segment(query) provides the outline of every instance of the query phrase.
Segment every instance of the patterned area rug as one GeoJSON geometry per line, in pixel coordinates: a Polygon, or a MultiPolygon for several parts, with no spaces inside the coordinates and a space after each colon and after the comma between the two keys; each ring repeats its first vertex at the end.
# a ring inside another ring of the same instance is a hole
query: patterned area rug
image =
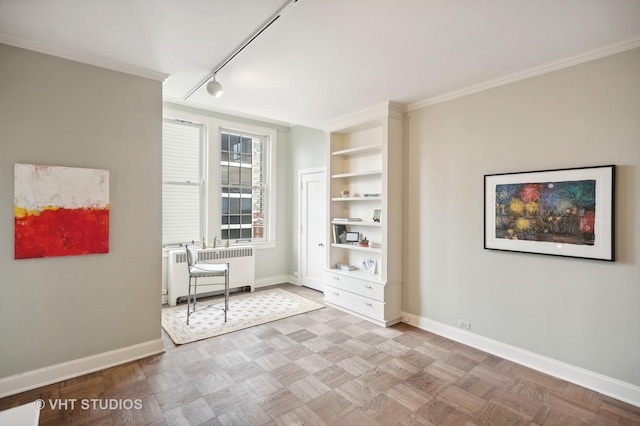
{"type": "Polygon", "coordinates": [[[253,326],[300,314],[325,307],[325,306],[281,289],[269,290],[230,296],[226,324],[224,321],[223,298],[210,299],[203,302],[198,302],[195,313],[190,316],[189,325],[186,325],[186,304],[162,310],[162,327],[176,344],[184,344],[247,328],[253,326]],[[221,302],[214,308],[204,308],[210,304],[221,302]]]}

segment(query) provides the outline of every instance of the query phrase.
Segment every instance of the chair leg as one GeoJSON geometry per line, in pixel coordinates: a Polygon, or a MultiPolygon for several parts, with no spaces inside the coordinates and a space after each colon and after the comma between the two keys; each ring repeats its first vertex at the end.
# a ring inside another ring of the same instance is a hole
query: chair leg
{"type": "Polygon", "coordinates": [[[189,277],[188,295],[187,314],[187,319],[186,324],[189,325],[190,308],[191,296],[191,277],[189,277]]]}
{"type": "Polygon", "coordinates": [[[198,276],[194,277],[194,283],[193,302],[193,309],[192,313],[195,313],[196,309],[197,299],[197,286],[198,276]]]}
{"type": "Polygon", "coordinates": [[[227,314],[229,302],[229,263],[227,263],[227,268],[225,272],[225,304],[224,308],[225,324],[227,321],[227,314]]]}

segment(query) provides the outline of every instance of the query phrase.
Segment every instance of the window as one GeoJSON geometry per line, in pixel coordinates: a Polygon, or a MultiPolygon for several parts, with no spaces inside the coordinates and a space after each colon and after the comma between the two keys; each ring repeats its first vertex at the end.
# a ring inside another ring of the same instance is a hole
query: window
{"type": "Polygon", "coordinates": [[[266,137],[227,131],[220,131],[220,175],[221,197],[221,238],[237,242],[241,240],[262,241],[264,236],[265,206],[267,191],[264,166],[266,149],[266,137]]]}
{"type": "Polygon", "coordinates": [[[170,246],[192,241],[205,241],[209,246],[215,239],[233,244],[250,244],[257,248],[271,248],[276,246],[276,151],[278,130],[266,124],[262,126],[231,121],[217,117],[211,112],[194,113],[170,108],[164,108],[165,117],[163,129],[163,245],[170,246]]]}
{"type": "Polygon", "coordinates": [[[205,205],[204,197],[203,137],[204,131],[203,126],[176,120],[164,119],[163,126],[162,160],[163,164],[162,177],[163,181],[162,188],[163,201],[162,206],[162,241],[163,245],[177,244],[200,239],[203,234],[204,224],[203,206],[205,205]]]}

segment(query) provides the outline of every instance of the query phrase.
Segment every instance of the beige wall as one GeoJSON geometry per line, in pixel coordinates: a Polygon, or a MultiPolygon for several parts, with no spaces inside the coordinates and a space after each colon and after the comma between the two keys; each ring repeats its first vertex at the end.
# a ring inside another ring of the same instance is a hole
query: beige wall
{"type": "Polygon", "coordinates": [[[161,239],[161,147],[162,90],[161,83],[0,44],[0,342],[0,379],[28,371],[160,339],[161,239]],[[103,169],[110,170],[110,250],[108,254],[37,259],[14,260],[13,214],[14,164],[18,162],[103,169]]]}
{"type": "Polygon", "coordinates": [[[410,112],[407,124],[405,239],[405,267],[402,309],[411,314],[453,326],[461,319],[470,322],[473,333],[636,385],[640,385],[640,225],[640,49],[609,57],[410,112]],[[483,250],[483,175],[495,173],[602,165],[617,164],[617,262],[608,262],[483,250]]]}

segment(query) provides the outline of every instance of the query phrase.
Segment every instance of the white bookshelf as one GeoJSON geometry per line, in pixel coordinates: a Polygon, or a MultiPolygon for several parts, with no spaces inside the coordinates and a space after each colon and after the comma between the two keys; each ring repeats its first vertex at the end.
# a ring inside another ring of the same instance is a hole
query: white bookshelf
{"type": "Polygon", "coordinates": [[[401,240],[402,168],[402,112],[390,104],[368,111],[366,117],[353,116],[332,125],[327,132],[328,160],[328,238],[325,285],[325,302],[329,305],[349,312],[383,326],[388,326],[400,321],[401,303],[401,240]],[[335,241],[334,225],[343,225],[347,232],[360,234],[369,240],[369,247],[335,241]],[[375,269],[373,273],[360,270],[365,259],[375,262],[375,269]],[[355,266],[356,270],[348,271],[335,268],[337,264],[347,264],[355,266]],[[373,219],[374,210],[381,210],[381,220],[377,223],[373,219]],[[347,218],[360,220],[333,220],[333,218],[347,218]]]}

